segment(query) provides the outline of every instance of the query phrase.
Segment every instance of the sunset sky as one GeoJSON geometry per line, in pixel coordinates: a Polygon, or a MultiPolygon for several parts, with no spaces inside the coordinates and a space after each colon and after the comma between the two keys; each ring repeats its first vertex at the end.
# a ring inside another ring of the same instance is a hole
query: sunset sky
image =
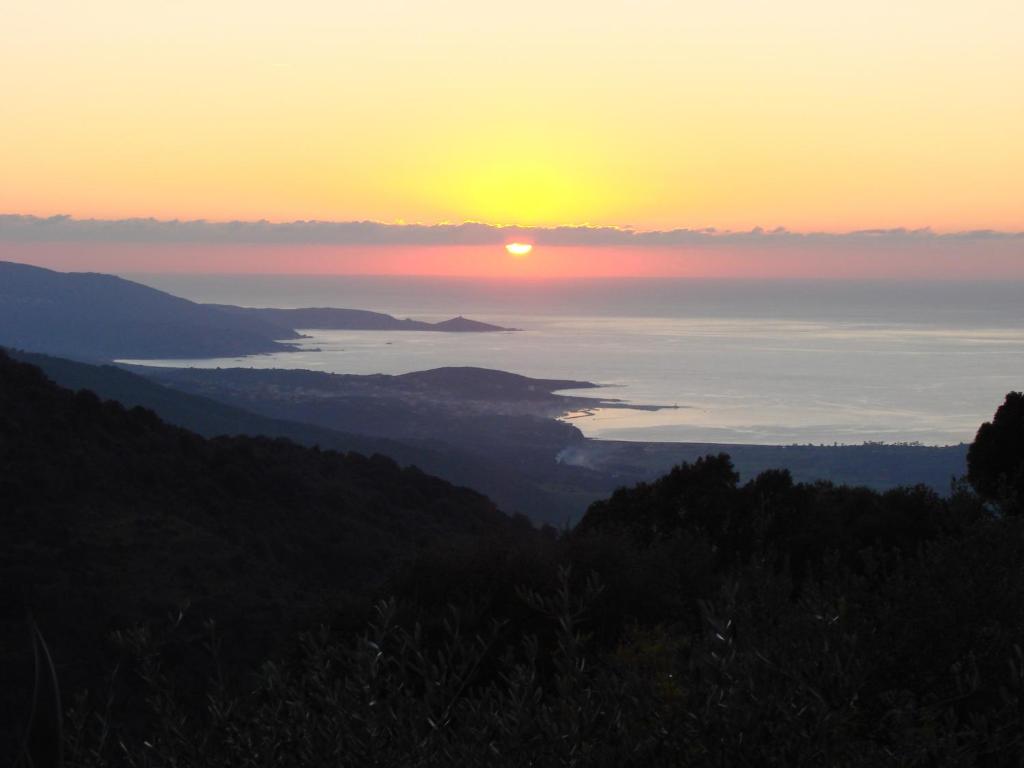
{"type": "MultiPolygon", "coordinates": [[[[127,218],[414,223],[472,222],[529,227],[587,225],[638,230],[785,228],[800,233],[927,227],[940,234],[979,230],[1024,231],[1024,4],[1018,0],[967,2],[900,0],[740,2],[478,2],[200,2],[193,0],[65,2],[9,2],[0,25],[0,213],[118,220],[127,218]]],[[[132,238],[104,250],[93,237],[53,247],[45,238],[6,234],[0,224],[0,257],[108,269],[116,251],[131,265],[149,242],[150,267],[161,249],[183,255],[167,269],[212,262],[202,240],[175,247],[132,238]]],[[[387,256],[367,256],[367,243],[307,242],[297,268],[365,271],[369,271],[471,272],[477,250],[452,253],[379,242],[387,256]]],[[[681,251],[754,252],[761,244],[603,244],[610,273],[690,273],[670,268],[681,251]]],[[[964,241],[960,253],[978,253],[983,274],[1024,276],[1024,240],[964,241]]],[[[496,235],[488,273],[545,273],[543,247],[515,266],[496,235]]],[[[242,269],[260,258],[249,248],[220,245],[220,270],[242,269]]],[[[796,273],[815,272],[806,245],[785,244],[796,273]]],[[[597,256],[565,252],[551,274],[578,271],[597,256]]],[[[906,269],[915,274],[930,262],[908,259],[906,269]]],[[[283,271],[288,265],[274,256],[267,271],[283,271]]]]}

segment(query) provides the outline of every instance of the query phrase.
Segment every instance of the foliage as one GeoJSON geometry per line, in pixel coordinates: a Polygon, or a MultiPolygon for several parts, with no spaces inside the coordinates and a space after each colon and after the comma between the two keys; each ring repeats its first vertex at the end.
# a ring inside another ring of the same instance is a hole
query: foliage
{"type": "MultiPolygon", "coordinates": [[[[498,516],[477,497],[379,460],[317,452],[270,440],[207,441],[87,396],[58,392],[24,365],[0,378],[0,432],[5,461],[35,473],[0,477],[11,505],[5,510],[7,573],[44,582],[33,595],[56,634],[57,665],[65,691],[79,691],[65,721],[67,764],[74,766],[512,766],[1020,766],[1024,759],[1024,517],[1011,514],[1006,494],[990,495],[977,472],[993,465],[990,447],[974,448],[977,494],[959,482],[945,498],[922,486],[881,492],[821,483],[796,483],[785,471],[771,471],[742,485],[727,455],[710,456],[595,503],[577,529],[559,534],[498,516]],[[101,632],[57,596],[62,592],[87,596],[98,609],[133,607],[115,620],[108,654],[62,655],[101,632]],[[191,584],[216,591],[158,622],[157,606],[171,603],[191,584]],[[159,579],[181,563],[200,570],[198,580],[162,589],[159,579]],[[112,556],[133,578],[94,580],[93,563],[112,556]],[[364,570],[333,562],[331,553],[347,552],[364,570]],[[114,532],[139,531],[118,548],[114,532]],[[363,624],[356,601],[374,605],[363,624]],[[358,526],[341,536],[338,521],[358,526]]],[[[1000,409],[1001,450],[1011,450],[1022,428],[1000,409]]]]}

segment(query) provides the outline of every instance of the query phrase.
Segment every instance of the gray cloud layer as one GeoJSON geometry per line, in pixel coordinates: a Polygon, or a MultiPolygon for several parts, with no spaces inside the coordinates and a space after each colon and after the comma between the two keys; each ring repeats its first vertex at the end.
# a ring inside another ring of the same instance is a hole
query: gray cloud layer
{"type": "Polygon", "coordinates": [[[21,215],[0,215],[0,241],[17,243],[40,242],[111,242],[237,244],[407,245],[475,245],[498,244],[514,239],[527,239],[539,245],[656,247],[660,246],[775,245],[821,244],[865,246],[960,241],[1024,240],[1024,232],[978,230],[939,234],[929,229],[879,229],[837,233],[799,233],[781,229],[766,230],[759,228],[744,232],[704,229],[678,229],[663,231],[641,231],[611,227],[567,226],[542,228],[502,227],[478,223],[423,225],[389,224],[367,221],[341,222],[319,221],[298,221],[285,223],[233,221],[227,222],[160,220],[149,218],[109,220],[77,219],[67,216],[41,217],[21,215]]]}

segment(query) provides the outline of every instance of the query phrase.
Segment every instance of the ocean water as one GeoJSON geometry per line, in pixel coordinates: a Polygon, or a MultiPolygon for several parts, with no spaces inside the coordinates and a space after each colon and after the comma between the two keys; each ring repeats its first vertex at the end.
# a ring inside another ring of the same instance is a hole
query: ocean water
{"type": "Polygon", "coordinates": [[[460,314],[521,329],[518,333],[484,334],[312,331],[296,352],[227,359],[149,362],[153,364],[306,368],[341,373],[400,373],[448,365],[476,365],[540,377],[588,380],[605,386],[584,394],[619,399],[628,404],[679,406],[655,411],[605,407],[572,420],[587,436],[610,439],[761,444],[911,442],[939,445],[970,441],[980,423],[990,417],[1007,391],[1024,389],[1024,284],[1004,283],[641,280],[501,283],[429,278],[131,275],[134,279],[194,300],[257,306],[342,306],[433,320],[460,314]]]}

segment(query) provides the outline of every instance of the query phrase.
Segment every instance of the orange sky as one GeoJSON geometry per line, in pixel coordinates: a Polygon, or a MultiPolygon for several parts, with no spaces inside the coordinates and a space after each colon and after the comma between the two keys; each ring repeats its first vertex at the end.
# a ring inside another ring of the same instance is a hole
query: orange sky
{"type": "Polygon", "coordinates": [[[471,221],[528,225],[600,224],[645,229],[786,227],[799,231],[841,231],[880,227],[1024,230],[1024,44],[1024,4],[1016,0],[863,0],[856,2],[721,0],[716,3],[522,0],[512,5],[471,1],[342,3],[314,0],[278,3],[198,0],[167,2],[40,0],[8,4],[0,31],[0,213],[110,218],[128,217],[413,222],[471,221]]]}
{"type": "MultiPolygon", "coordinates": [[[[786,228],[799,232],[841,232],[869,228],[1024,231],[1024,4],[1017,0],[863,0],[856,2],[721,0],[715,3],[521,0],[513,5],[472,0],[255,3],[236,0],[166,2],[39,0],[8,5],[0,29],[0,213],[107,219],[307,220],[439,223],[472,221],[525,226],[601,225],[641,230],[786,228]]],[[[513,260],[499,246],[430,248],[319,242],[304,247],[174,246],[151,242],[26,243],[6,236],[0,220],[0,257],[58,266],[116,270],[333,271],[538,276],[657,274],[1024,277],[1024,239],[899,242],[892,249],[841,240],[764,246],[761,241],[658,247],[540,248],[527,259],[513,260]]]]}

